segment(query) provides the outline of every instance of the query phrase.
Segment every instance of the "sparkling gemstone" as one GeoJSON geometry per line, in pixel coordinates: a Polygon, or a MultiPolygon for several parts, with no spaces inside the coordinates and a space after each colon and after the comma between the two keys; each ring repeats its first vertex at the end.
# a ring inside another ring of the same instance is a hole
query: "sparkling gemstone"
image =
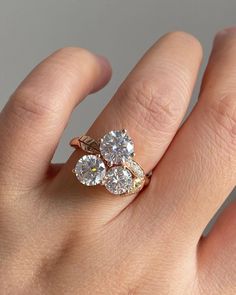
{"type": "Polygon", "coordinates": [[[140,165],[136,162],[133,160],[131,159],[125,163],[125,165],[136,177],[141,178],[141,179],[145,177],[144,171],[143,170],[140,165]]]}
{"type": "Polygon", "coordinates": [[[86,155],[82,157],[78,160],[78,161],[75,168],[75,172],[76,176],[81,183],[88,186],[93,186],[98,184],[101,183],[106,173],[106,168],[104,162],[98,157],[94,155],[86,155]]]}
{"type": "Polygon", "coordinates": [[[133,157],[134,153],[134,144],[133,142],[126,132],[126,131],[122,130],[120,131],[112,131],[108,133],[101,139],[100,146],[100,150],[101,154],[106,161],[111,165],[116,164],[120,164],[128,160],[133,157]]]}
{"type": "Polygon", "coordinates": [[[107,190],[114,194],[123,194],[129,191],[132,186],[133,181],[132,178],[132,173],[127,169],[121,166],[117,166],[117,167],[110,168],[107,172],[104,181],[106,183],[104,183],[107,190]]]}
{"type": "Polygon", "coordinates": [[[145,182],[144,178],[135,178],[133,181],[132,187],[129,189],[128,193],[136,193],[140,191],[143,187],[145,182]]]}

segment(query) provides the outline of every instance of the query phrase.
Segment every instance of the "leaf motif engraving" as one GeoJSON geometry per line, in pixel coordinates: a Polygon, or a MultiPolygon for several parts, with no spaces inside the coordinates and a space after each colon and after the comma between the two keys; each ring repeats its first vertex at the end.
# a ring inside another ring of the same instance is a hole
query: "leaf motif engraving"
{"type": "Polygon", "coordinates": [[[100,153],[99,144],[98,142],[89,136],[85,135],[83,135],[83,136],[72,139],[70,143],[71,146],[77,149],[80,148],[84,151],[88,153],[95,154],[96,154],[100,153]]]}
{"type": "Polygon", "coordinates": [[[145,183],[145,179],[143,178],[135,178],[134,180],[133,178],[133,183],[131,188],[130,189],[127,194],[129,195],[135,193],[137,193],[141,191],[145,183]]]}

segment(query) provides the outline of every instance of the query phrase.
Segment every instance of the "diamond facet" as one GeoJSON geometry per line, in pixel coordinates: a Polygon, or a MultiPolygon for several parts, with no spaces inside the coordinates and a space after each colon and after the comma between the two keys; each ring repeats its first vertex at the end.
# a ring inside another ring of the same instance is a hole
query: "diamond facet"
{"type": "Polygon", "coordinates": [[[101,139],[100,146],[100,150],[101,154],[103,157],[110,165],[115,164],[120,164],[132,158],[134,154],[134,144],[133,142],[126,132],[126,131],[122,130],[120,131],[112,131],[108,133],[101,139]]]}
{"type": "Polygon", "coordinates": [[[141,178],[141,179],[145,177],[145,174],[143,170],[139,164],[132,159],[131,159],[125,163],[125,165],[136,177],[141,178]]]}
{"type": "Polygon", "coordinates": [[[98,184],[101,183],[106,173],[106,168],[104,163],[100,158],[95,155],[86,155],[82,157],[81,157],[78,161],[75,168],[75,172],[76,176],[81,183],[88,186],[93,186],[98,184]]]}
{"type": "Polygon", "coordinates": [[[107,190],[114,194],[123,194],[127,192],[128,192],[131,187],[133,182],[132,177],[132,173],[127,169],[121,166],[117,166],[117,167],[110,168],[107,172],[104,181],[104,183],[107,190]]]}
{"type": "Polygon", "coordinates": [[[128,193],[130,194],[139,192],[143,188],[145,181],[143,178],[137,178],[133,179],[132,187],[129,189],[128,193]]]}

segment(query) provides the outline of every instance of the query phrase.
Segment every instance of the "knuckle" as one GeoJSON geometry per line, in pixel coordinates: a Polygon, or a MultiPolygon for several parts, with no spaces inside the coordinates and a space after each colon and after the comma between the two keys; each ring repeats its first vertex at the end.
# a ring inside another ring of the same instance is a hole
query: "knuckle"
{"type": "MultiPolygon", "coordinates": [[[[176,124],[176,120],[180,117],[179,116],[182,112],[182,103],[176,99],[174,97],[171,90],[164,85],[158,85],[158,81],[152,80],[144,80],[140,81],[135,81],[129,85],[122,87],[122,95],[126,100],[129,106],[126,106],[126,110],[129,110],[130,116],[135,122],[137,124],[146,129],[150,127],[153,131],[153,128],[158,129],[165,132],[171,131],[171,127],[176,124]]],[[[122,105],[122,99],[121,102],[122,105]]]]}
{"type": "Polygon", "coordinates": [[[210,126],[214,133],[221,139],[221,144],[223,140],[224,145],[225,145],[236,153],[236,94],[232,93],[232,94],[223,95],[218,99],[210,100],[206,107],[206,115],[212,120],[207,120],[211,126],[210,126]]]}
{"type": "Polygon", "coordinates": [[[45,99],[45,97],[41,97],[40,94],[35,95],[35,91],[34,91],[27,87],[22,87],[17,90],[15,94],[14,93],[10,100],[11,109],[15,116],[16,116],[22,120],[30,120],[32,121],[36,119],[46,119],[44,118],[50,116],[57,111],[57,108],[52,99],[49,98],[45,99]]]}
{"type": "Polygon", "coordinates": [[[66,47],[58,50],[53,54],[50,60],[55,72],[61,73],[62,72],[69,78],[73,79],[77,78],[78,74],[79,73],[83,72],[84,76],[93,77],[97,73],[98,69],[98,59],[94,54],[87,50],[82,48],[70,47],[66,47]]]}
{"type": "Polygon", "coordinates": [[[55,119],[54,113],[62,112],[65,107],[65,101],[67,104],[67,99],[71,94],[70,86],[77,77],[78,73],[81,71],[88,76],[96,70],[96,57],[91,53],[85,49],[73,47],[66,47],[56,51],[50,58],[48,69],[53,72],[53,76],[50,76],[46,70],[42,67],[39,75],[40,79],[35,75],[25,83],[23,82],[14,93],[11,97],[10,102],[11,111],[18,117],[24,120],[27,119],[34,120],[35,117],[44,119],[47,118],[55,119]],[[64,88],[58,87],[57,76],[60,77],[63,71],[65,78],[65,83],[64,88]],[[80,70],[82,66],[84,70],[80,70]]]}
{"type": "Polygon", "coordinates": [[[69,59],[73,58],[81,60],[85,63],[95,63],[96,61],[97,60],[95,55],[88,50],[80,47],[65,47],[57,50],[54,54],[55,57],[59,60],[65,61],[65,62],[69,59]]]}
{"type": "Polygon", "coordinates": [[[59,49],[54,53],[62,55],[70,55],[77,54],[86,53],[90,52],[85,49],[78,47],[64,47],[59,49]]]}

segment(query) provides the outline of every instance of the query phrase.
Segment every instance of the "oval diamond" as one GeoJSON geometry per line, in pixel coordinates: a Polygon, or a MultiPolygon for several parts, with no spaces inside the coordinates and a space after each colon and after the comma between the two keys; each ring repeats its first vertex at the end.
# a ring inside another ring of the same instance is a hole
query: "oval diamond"
{"type": "Polygon", "coordinates": [[[122,194],[127,193],[130,189],[132,185],[133,182],[132,177],[132,173],[127,169],[121,166],[117,166],[117,167],[110,168],[107,172],[105,177],[104,179],[104,183],[107,190],[114,194],[122,194]]]}
{"type": "Polygon", "coordinates": [[[75,168],[75,172],[76,176],[81,183],[88,186],[93,186],[101,183],[106,173],[106,168],[104,162],[98,157],[94,155],[86,155],[82,157],[78,160],[78,161],[75,168]]]}
{"type": "Polygon", "coordinates": [[[120,130],[122,131],[112,131],[108,133],[101,139],[100,146],[100,150],[101,154],[106,161],[111,165],[116,164],[120,164],[125,162],[134,156],[134,144],[130,137],[128,135],[125,130],[120,130]]]}

